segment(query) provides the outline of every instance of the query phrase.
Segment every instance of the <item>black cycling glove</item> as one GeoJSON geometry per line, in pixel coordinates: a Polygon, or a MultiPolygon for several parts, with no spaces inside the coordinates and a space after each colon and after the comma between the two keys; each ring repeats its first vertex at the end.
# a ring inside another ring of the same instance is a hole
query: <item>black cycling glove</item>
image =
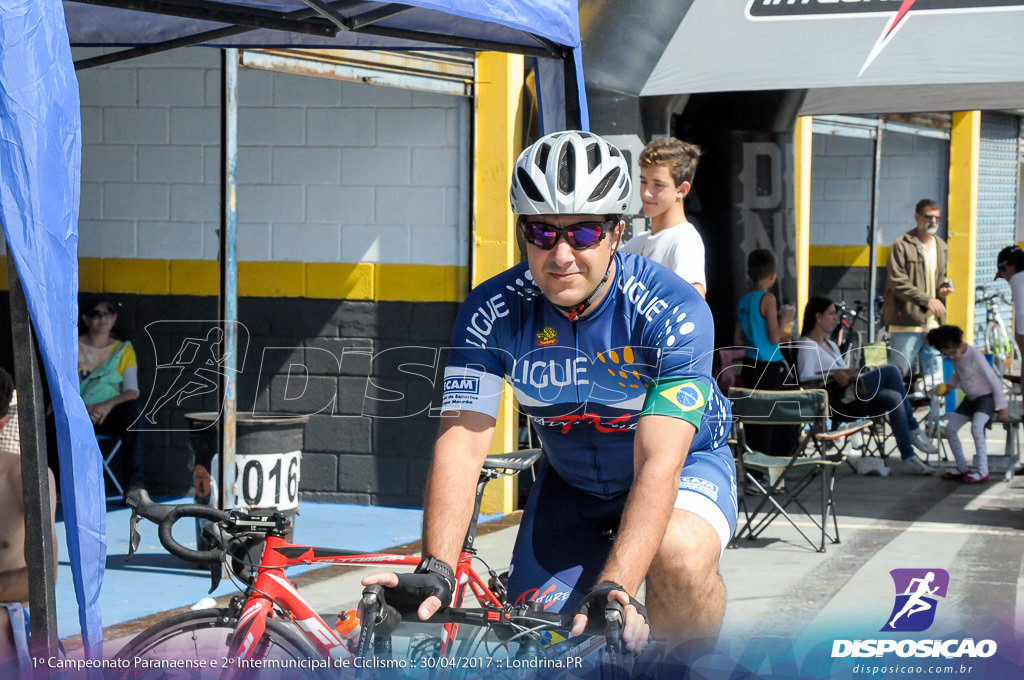
{"type": "Polygon", "coordinates": [[[604,611],[609,603],[608,597],[611,592],[617,590],[627,594],[629,601],[643,617],[645,622],[649,623],[646,607],[630,595],[623,586],[609,581],[604,581],[591,588],[578,607],[576,613],[585,615],[588,620],[586,631],[602,630],[605,624],[604,611]]]}
{"type": "Polygon", "coordinates": [[[431,596],[439,597],[443,609],[451,605],[454,589],[454,573],[447,564],[433,558],[425,558],[413,573],[398,574],[398,586],[385,588],[387,604],[394,606],[404,615],[416,612],[425,599],[431,596]]]}

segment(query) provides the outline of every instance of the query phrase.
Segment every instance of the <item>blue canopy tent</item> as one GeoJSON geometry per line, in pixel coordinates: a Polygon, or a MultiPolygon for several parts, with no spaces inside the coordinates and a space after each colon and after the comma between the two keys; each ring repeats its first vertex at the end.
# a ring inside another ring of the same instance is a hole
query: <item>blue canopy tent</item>
{"type": "MultiPolygon", "coordinates": [[[[80,3],[54,0],[15,0],[0,4],[0,215],[13,268],[11,292],[12,318],[24,304],[37,340],[56,416],[61,475],[61,495],[86,653],[95,658],[101,650],[102,630],[97,598],[102,583],[106,546],[101,459],[79,391],[75,373],[78,271],[77,238],[81,135],[78,93],[74,70],[184,46],[364,48],[401,50],[446,48],[505,51],[534,57],[543,129],[588,128],[576,0],[405,0],[401,4],[356,0],[86,0],[80,3]],[[70,45],[126,48],[72,65],[70,45]]],[[[43,608],[53,606],[52,580],[39,589],[33,580],[33,635],[53,643],[56,627],[43,608]]],[[[32,352],[16,346],[17,371],[31,373],[32,352]]]]}

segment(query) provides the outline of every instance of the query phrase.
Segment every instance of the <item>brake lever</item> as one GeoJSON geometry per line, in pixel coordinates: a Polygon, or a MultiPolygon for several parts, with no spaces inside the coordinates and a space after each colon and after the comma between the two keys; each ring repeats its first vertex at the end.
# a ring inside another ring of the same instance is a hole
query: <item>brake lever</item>
{"type": "Polygon", "coordinates": [[[218,563],[211,565],[210,569],[211,585],[208,594],[212,594],[216,590],[220,583],[222,578],[222,565],[218,563]]]}
{"type": "Polygon", "coordinates": [[[131,507],[131,515],[129,525],[129,547],[125,562],[130,560],[137,550],[141,541],[141,536],[137,528],[140,517],[136,508],[133,504],[131,507]]]}
{"type": "Polygon", "coordinates": [[[624,606],[616,600],[609,601],[604,611],[605,615],[605,632],[606,644],[610,653],[617,657],[621,655],[622,651],[622,634],[624,623],[624,606]]]}
{"type": "MultiPolygon", "coordinates": [[[[223,535],[219,528],[216,524],[208,523],[201,531],[202,535],[207,538],[211,546],[223,547],[227,544],[223,539],[223,535]]],[[[211,585],[208,594],[212,594],[219,585],[222,579],[222,565],[220,561],[210,564],[210,571],[211,585]]]]}

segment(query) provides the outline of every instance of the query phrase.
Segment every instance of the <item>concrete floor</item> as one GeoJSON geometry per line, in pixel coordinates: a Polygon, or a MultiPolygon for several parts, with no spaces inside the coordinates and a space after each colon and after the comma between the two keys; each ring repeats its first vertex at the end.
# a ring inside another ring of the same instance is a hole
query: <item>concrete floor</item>
{"type": "MultiPolygon", "coordinates": [[[[761,538],[725,551],[720,565],[727,592],[727,611],[717,653],[697,662],[707,677],[734,677],[752,673],[759,677],[852,677],[873,672],[884,677],[919,677],[915,674],[881,673],[889,665],[908,661],[891,655],[881,658],[832,659],[830,652],[835,639],[995,639],[1000,651],[991,659],[912,659],[911,671],[962,663],[952,674],[972,678],[1017,678],[1024,669],[1024,478],[1007,481],[995,473],[990,484],[972,485],[895,473],[887,477],[860,477],[846,464],[838,471],[837,494],[841,542],[818,554],[784,520],[776,520],[761,538]],[[879,633],[891,615],[896,594],[891,569],[945,570],[949,575],[948,593],[937,601],[934,621],[926,631],[915,633],[879,633]]],[[[168,563],[153,539],[145,543],[136,567],[113,566],[107,571],[105,593],[113,591],[124,606],[103,605],[110,652],[169,610],[195,602],[206,595],[208,577],[168,563]],[[165,582],[170,596],[152,590],[155,582],[165,582]],[[144,578],[128,579],[137,570],[144,578]]],[[[306,505],[296,527],[310,526],[302,542],[372,548],[414,542],[419,535],[418,511],[344,506],[311,507],[306,505]],[[340,535],[341,526],[349,526],[351,534],[340,535]]],[[[326,617],[353,606],[361,591],[358,580],[373,567],[358,571],[328,568],[301,573],[295,578],[306,598],[326,617]]],[[[480,553],[493,565],[507,564],[516,529],[514,516],[492,524],[491,530],[477,540],[480,553]]],[[[1001,452],[1000,433],[993,429],[992,453],[1001,452]]],[[[808,519],[797,521],[807,532],[814,529],[808,519]]],[[[69,584],[68,574],[61,574],[62,586],[69,584]]],[[[77,643],[72,636],[65,641],[73,649],[77,643]]],[[[113,512],[112,526],[121,521],[113,512]]]]}

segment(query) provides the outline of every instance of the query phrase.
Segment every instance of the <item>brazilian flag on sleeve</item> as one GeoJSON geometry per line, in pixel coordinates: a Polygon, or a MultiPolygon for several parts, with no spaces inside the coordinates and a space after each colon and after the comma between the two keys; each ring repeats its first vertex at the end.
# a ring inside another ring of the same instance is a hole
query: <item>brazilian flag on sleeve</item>
{"type": "Polygon", "coordinates": [[[709,386],[691,378],[664,378],[651,380],[648,386],[644,407],[640,415],[661,415],[683,419],[699,430],[708,401],[710,390],[709,386]]]}

